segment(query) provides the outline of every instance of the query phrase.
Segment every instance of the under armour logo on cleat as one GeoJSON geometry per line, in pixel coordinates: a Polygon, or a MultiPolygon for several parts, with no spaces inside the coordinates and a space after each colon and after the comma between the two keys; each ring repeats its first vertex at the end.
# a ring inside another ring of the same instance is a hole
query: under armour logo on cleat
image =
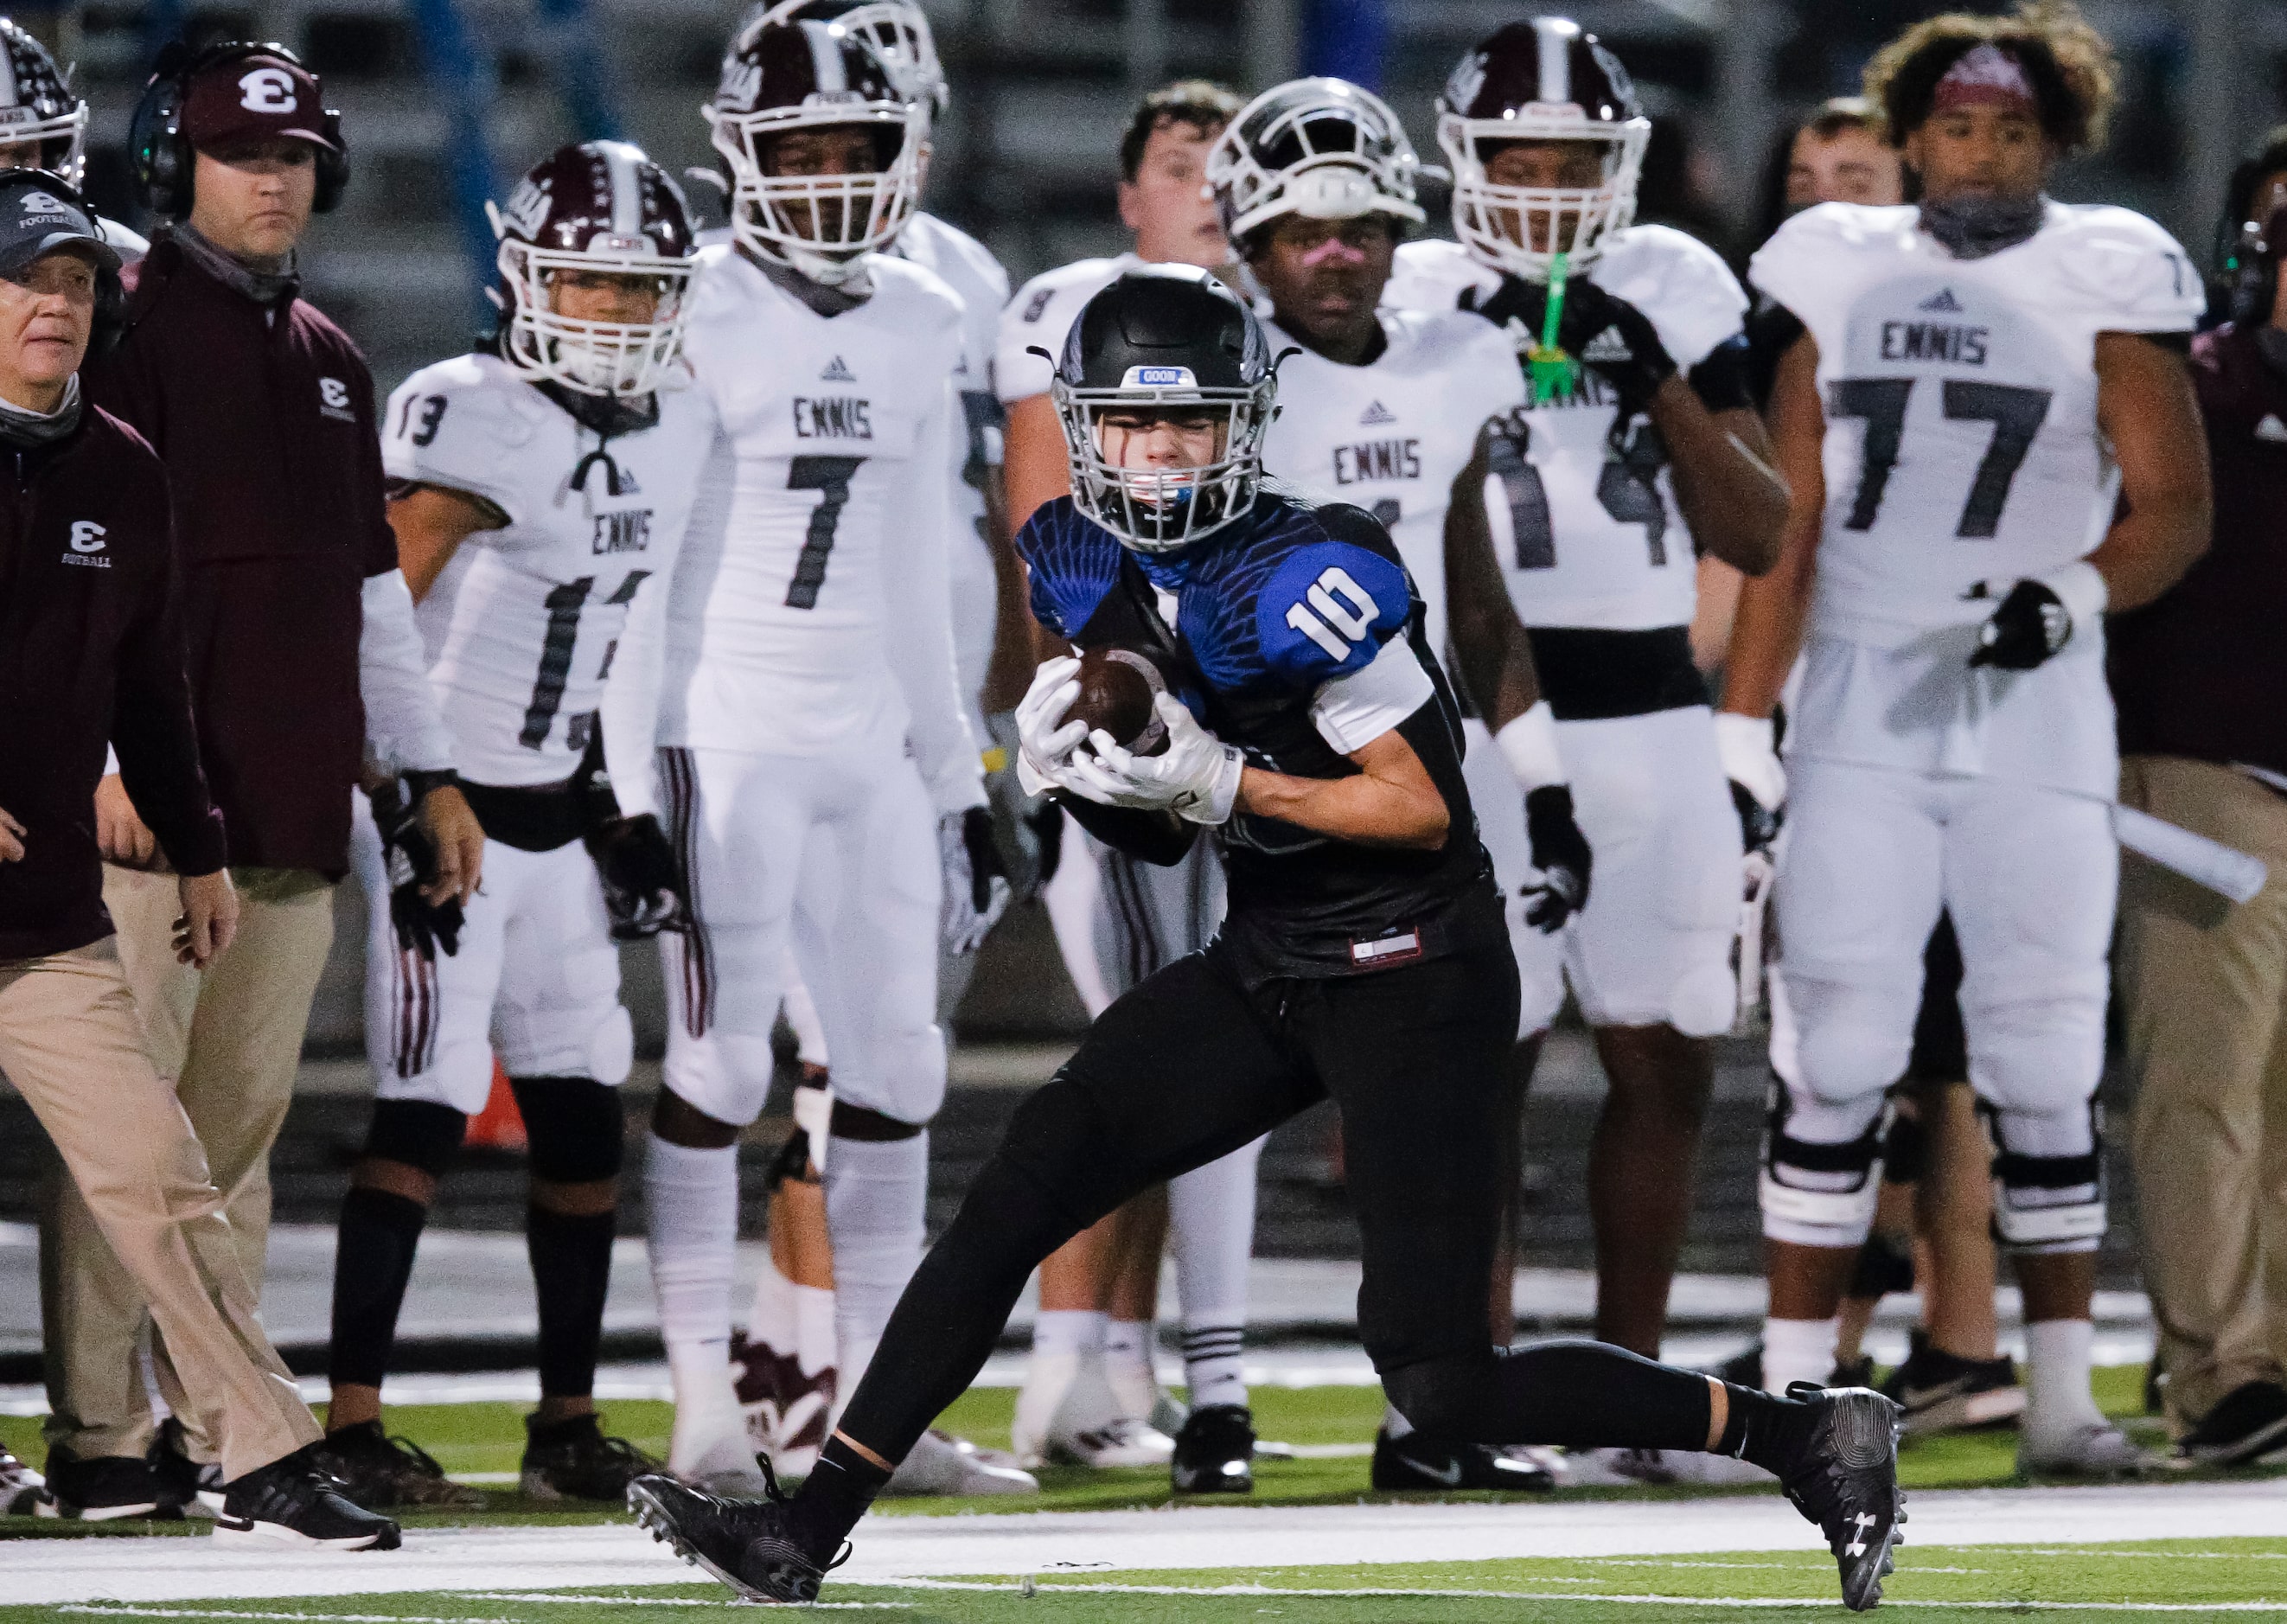
{"type": "Polygon", "coordinates": [[[1856,1535],[1845,1548],[1848,1555],[1855,1557],[1865,1554],[1864,1536],[1867,1529],[1877,1522],[1877,1518],[1869,1513],[1858,1513],[1853,1518],[1856,1535]]]}
{"type": "Polygon", "coordinates": [[[1378,400],[1372,401],[1358,421],[1361,426],[1379,426],[1397,422],[1397,416],[1378,400]]]}
{"type": "Polygon", "coordinates": [[[854,374],[838,354],[834,356],[819,376],[820,381],[827,382],[850,383],[857,381],[854,374]]]}
{"type": "Polygon", "coordinates": [[[1948,288],[1918,305],[1918,309],[1926,312],[1959,313],[1963,308],[1948,288]]]}

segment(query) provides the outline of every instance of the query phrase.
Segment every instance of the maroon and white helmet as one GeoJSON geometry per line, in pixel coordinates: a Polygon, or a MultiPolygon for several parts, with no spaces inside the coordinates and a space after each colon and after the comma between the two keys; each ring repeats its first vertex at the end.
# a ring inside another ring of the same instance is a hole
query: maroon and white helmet
{"type": "Polygon", "coordinates": [[[893,242],[919,201],[930,122],[929,101],[902,60],[890,58],[860,29],[814,17],[777,21],[775,12],[764,10],[743,25],[725,53],[717,92],[703,111],[732,177],[731,230],[746,250],[828,286],[849,279],[866,254],[893,242]],[[873,145],[872,170],[845,174],[776,175],[768,172],[771,146],[787,134],[832,127],[865,131],[873,145]]]}
{"type": "Polygon", "coordinates": [[[687,315],[685,296],[694,266],[692,232],[684,197],[667,172],[631,144],[599,141],[562,147],[527,173],[503,208],[487,205],[501,244],[497,264],[506,289],[507,318],[502,356],[518,374],[588,394],[631,397],[650,393],[678,359],[687,315]],[[658,304],[649,322],[616,322],[576,319],[557,311],[554,282],[570,272],[644,278],[655,284],[658,304]]]}
{"type": "Polygon", "coordinates": [[[0,16],[0,147],[36,145],[38,157],[31,162],[14,162],[13,167],[43,169],[63,178],[75,188],[84,186],[84,139],[89,111],[85,100],[72,91],[46,46],[11,20],[0,16]]]}
{"type": "Polygon", "coordinates": [[[1633,221],[1642,161],[1651,131],[1626,71],[1610,51],[1569,18],[1544,16],[1505,26],[1479,44],[1455,67],[1437,101],[1438,138],[1453,172],[1452,221],[1458,237],[1476,257],[1500,270],[1533,280],[1545,280],[1555,249],[1567,250],[1570,268],[1579,270],[1598,257],[1610,238],[1633,221]],[[1484,161],[1487,147],[1544,141],[1593,141],[1604,147],[1602,180],[1593,188],[1494,186],[1486,178],[1484,161]],[[1536,236],[1549,246],[1535,250],[1536,236]]]}
{"type": "Polygon", "coordinates": [[[768,5],[764,20],[781,23],[806,19],[835,22],[868,40],[887,62],[902,69],[908,90],[922,98],[932,117],[949,106],[949,86],[939,59],[928,16],[917,0],[777,0],[768,5]]]}

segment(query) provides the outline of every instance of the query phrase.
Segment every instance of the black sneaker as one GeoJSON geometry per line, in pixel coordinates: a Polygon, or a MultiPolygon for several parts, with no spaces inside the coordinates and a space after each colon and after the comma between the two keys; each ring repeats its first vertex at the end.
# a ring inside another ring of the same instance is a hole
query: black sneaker
{"type": "Polygon", "coordinates": [[[659,1470],[661,1464],[624,1439],[603,1435],[597,1415],[589,1414],[544,1426],[536,1416],[526,1417],[527,1444],[521,1463],[520,1489],[524,1495],[537,1500],[584,1500],[624,1503],[629,1482],[640,1475],[659,1470]]]}
{"type": "Polygon", "coordinates": [[[476,1509],[485,1504],[484,1496],[473,1488],[452,1482],[434,1459],[408,1439],[388,1437],[378,1419],[332,1431],[315,1447],[320,1453],[315,1464],[338,1480],[356,1504],[384,1510],[408,1508],[476,1509]]]}
{"type": "Polygon", "coordinates": [[[1856,1359],[1837,1359],[1824,1385],[1830,1388],[1872,1387],[1873,1383],[1874,1361],[1872,1356],[1863,1354],[1856,1359]]]}
{"type": "Polygon", "coordinates": [[[164,1422],[145,1457],[152,1470],[162,1504],[172,1506],[186,1515],[204,1517],[218,1514],[226,1496],[219,1463],[199,1463],[189,1457],[180,1421],[171,1416],[164,1422]]]}
{"type": "Polygon", "coordinates": [[[81,1461],[64,1447],[51,1447],[46,1460],[46,1485],[55,1497],[61,1516],[91,1522],[140,1517],[160,1520],[180,1520],[180,1508],[164,1503],[156,1477],[146,1459],[131,1456],[100,1456],[81,1461]]]}
{"type": "Polygon", "coordinates": [[[848,1558],[848,1546],[833,1561],[819,1561],[802,1547],[792,1531],[787,1498],[770,1477],[765,1498],[728,1499],[694,1489],[665,1474],[648,1474],[637,1477],[627,1488],[628,1505],[639,1524],[685,1561],[700,1567],[750,1602],[814,1603],[825,1573],[848,1558]]]}
{"type": "Polygon", "coordinates": [[[42,1475],[12,1455],[4,1446],[0,1446],[0,1516],[32,1516],[53,1518],[59,1515],[57,1501],[42,1475]]]}
{"type": "Polygon", "coordinates": [[[1377,1433],[1370,1473],[1372,1487],[1387,1492],[1449,1492],[1452,1491],[1544,1492],[1555,1487],[1555,1478],[1546,1465],[1522,1452],[1483,1444],[1452,1442],[1429,1438],[1417,1431],[1395,1438],[1385,1430],[1377,1433]]]}
{"type": "Polygon", "coordinates": [[[350,1551],[399,1549],[402,1540],[395,1521],[360,1508],[344,1496],[343,1486],[322,1467],[320,1444],[306,1447],[228,1483],[212,1536],[217,1541],[271,1544],[350,1551]]]}
{"type": "Polygon", "coordinates": [[[2224,1397],[2178,1442],[2180,1455],[2208,1465],[2236,1466],[2249,1462],[2287,1443],[2287,1386],[2259,1381],[2244,1383],[2224,1397]]]}
{"type": "Polygon", "coordinates": [[[2027,1408],[2028,1395],[2019,1382],[2013,1360],[2005,1355],[1990,1360],[1967,1359],[1933,1347],[1926,1333],[1917,1330],[1911,1334],[1909,1357],[1881,1386],[1880,1391],[1900,1406],[1906,1436],[1928,1436],[2002,1425],[2015,1421],[2027,1408]]]}
{"type": "Polygon", "coordinates": [[[1173,1490],[1178,1494],[1251,1493],[1254,1485],[1251,1466],[1256,1441],[1248,1406],[1221,1404],[1191,1410],[1177,1434],[1171,1468],[1173,1490]]]}
{"type": "Polygon", "coordinates": [[[1897,1484],[1898,1406],[1880,1394],[1865,1389],[1830,1390],[1799,1382],[1791,1385],[1787,1396],[1816,1406],[1795,1460],[1776,1463],[1784,1491],[1802,1515],[1820,1527],[1837,1561],[1845,1604],[1853,1611],[1867,1611],[1879,1604],[1881,1579],[1893,1570],[1892,1549],[1902,1541],[1904,1497],[1897,1484]]]}

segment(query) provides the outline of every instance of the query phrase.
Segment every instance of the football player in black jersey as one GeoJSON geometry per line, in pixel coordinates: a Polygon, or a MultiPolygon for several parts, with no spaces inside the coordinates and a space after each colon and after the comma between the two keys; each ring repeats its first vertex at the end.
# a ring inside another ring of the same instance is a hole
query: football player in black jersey
{"type": "Polygon", "coordinates": [[[845,1539],[906,1450],[975,1377],[1038,1260],[1141,1188],[1231,1151],[1327,1097],[1342,1110],[1365,1255],[1359,1331],[1394,1403],[1425,1431],[1490,1442],[1724,1451],[1766,1467],[1829,1539],[1851,1607],[1874,1605],[1901,1521],[1892,1403],[1868,1390],[1803,1388],[1780,1399],[1582,1340],[1495,1351],[1485,1335],[1484,1294],[1500,1196],[1500,1069],[1515,1032],[1519,987],[1495,889],[1461,779],[1458,717],[1397,550],[1370,514],[1341,504],[1312,509],[1262,487],[1259,454],[1276,387],[1262,329],[1244,305],[1201,271],[1154,265],[1129,272],[1088,301],[1066,343],[1053,391],[1072,457],[1073,495],[1044,505],[1020,534],[1037,619],[1079,646],[1149,648],[1172,677],[1157,709],[1170,737],[1162,755],[1137,757],[1064,714],[1078,693],[1068,658],[1044,664],[1020,713],[1024,771],[1107,844],[1168,862],[1208,829],[1228,867],[1230,907],[1222,935],[1115,1001],[1059,1073],[1028,1100],[902,1298],[867,1374],[798,1496],[729,1501],[653,1476],[630,1487],[631,1507],[654,1534],[749,1598],[809,1602],[845,1539]]]}

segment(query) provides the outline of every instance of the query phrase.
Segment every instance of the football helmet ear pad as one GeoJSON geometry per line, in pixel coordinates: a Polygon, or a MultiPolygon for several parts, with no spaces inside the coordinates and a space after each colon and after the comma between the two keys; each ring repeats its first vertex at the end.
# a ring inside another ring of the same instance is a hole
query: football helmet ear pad
{"type": "MultiPolygon", "coordinates": [[[[128,148],[131,166],[140,201],[156,215],[177,219],[189,214],[196,154],[181,130],[182,111],[193,80],[214,67],[254,57],[275,57],[308,71],[297,53],[280,44],[237,41],[215,44],[195,51],[178,40],[164,47],[131,119],[128,148]]],[[[352,170],[338,110],[328,107],[322,111],[320,131],[333,147],[316,147],[316,185],[313,211],[323,215],[338,205],[352,170]]]]}

